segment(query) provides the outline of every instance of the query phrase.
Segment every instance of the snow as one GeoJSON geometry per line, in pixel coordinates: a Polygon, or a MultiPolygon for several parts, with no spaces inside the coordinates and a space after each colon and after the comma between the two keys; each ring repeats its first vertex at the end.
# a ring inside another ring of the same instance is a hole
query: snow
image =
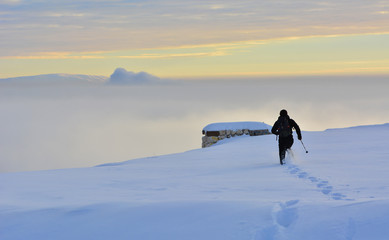
{"type": "Polygon", "coordinates": [[[44,74],[42,75],[28,76],[9,78],[4,78],[0,79],[0,83],[3,85],[8,83],[11,84],[19,83],[20,84],[36,84],[38,83],[43,84],[61,84],[63,85],[80,83],[89,84],[102,84],[108,82],[108,77],[104,76],[93,75],[71,74],[44,74]]]}
{"type": "Polygon", "coordinates": [[[203,131],[213,131],[232,130],[242,130],[240,129],[256,130],[271,129],[271,126],[262,122],[223,122],[221,123],[214,123],[210,124],[203,128],[203,131]]]}
{"type": "Polygon", "coordinates": [[[220,141],[212,147],[174,154],[133,160],[119,163],[110,163],[90,168],[86,168],[0,174],[0,240],[29,239],[120,239],[165,240],[184,239],[263,240],[278,239],[299,240],[303,239],[330,240],[387,239],[389,220],[389,153],[387,138],[389,134],[389,124],[341,129],[335,129],[319,132],[303,132],[303,141],[310,153],[305,153],[300,142],[296,140],[291,152],[287,157],[287,165],[278,165],[277,143],[274,134],[254,137],[242,136],[220,141]]]}

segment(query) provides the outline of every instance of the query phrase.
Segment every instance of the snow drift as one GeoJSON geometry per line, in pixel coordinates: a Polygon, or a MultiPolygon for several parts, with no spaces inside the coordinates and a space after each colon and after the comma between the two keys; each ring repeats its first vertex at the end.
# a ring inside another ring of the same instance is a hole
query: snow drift
{"type": "Polygon", "coordinates": [[[277,145],[274,135],[251,137],[244,136],[221,141],[213,147],[169,155],[134,160],[118,163],[110,163],[90,168],[0,174],[0,187],[2,194],[0,200],[0,238],[4,240],[27,239],[147,239],[159,240],[190,239],[257,240],[280,239],[296,240],[307,239],[324,240],[345,239],[387,239],[389,232],[389,189],[388,185],[389,153],[387,146],[388,124],[374,126],[329,130],[322,132],[303,132],[304,142],[309,150],[308,155],[297,140],[285,166],[278,165],[277,145]]]}

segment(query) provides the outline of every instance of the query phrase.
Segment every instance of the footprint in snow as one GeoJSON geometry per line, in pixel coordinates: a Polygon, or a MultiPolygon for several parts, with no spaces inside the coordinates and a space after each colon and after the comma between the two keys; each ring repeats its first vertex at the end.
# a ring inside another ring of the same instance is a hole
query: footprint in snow
{"type": "Polygon", "coordinates": [[[315,177],[309,177],[308,179],[312,182],[314,183],[320,181],[315,177]]]}
{"type": "Polygon", "coordinates": [[[321,181],[321,182],[317,184],[318,189],[319,188],[324,187],[328,185],[328,181],[321,181]]]}
{"type": "Polygon", "coordinates": [[[327,186],[325,187],[320,191],[324,194],[327,195],[332,192],[333,187],[331,186],[327,186]]]}
{"type": "MultiPolygon", "coordinates": [[[[334,193],[330,196],[335,200],[341,200],[345,198],[346,196],[340,193],[334,193]]],[[[345,199],[348,200],[353,200],[351,199],[345,199]]]]}
{"type": "Polygon", "coordinates": [[[294,206],[297,204],[298,204],[299,200],[292,200],[284,203],[279,204],[280,210],[276,212],[275,216],[277,224],[285,228],[289,227],[298,217],[298,214],[297,207],[294,206]]]}
{"type": "Polygon", "coordinates": [[[273,224],[269,226],[260,229],[256,231],[254,239],[256,240],[269,239],[279,239],[279,237],[283,235],[283,231],[294,223],[298,218],[298,210],[296,205],[299,203],[299,200],[291,200],[284,203],[277,204],[273,211],[273,224]]]}
{"type": "Polygon", "coordinates": [[[298,177],[301,178],[307,178],[308,174],[309,173],[303,172],[302,172],[298,174],[298,177]]]}
{"type": "Polygon", "coordinates": [[[293,169],[290,171],[291,174],[295,174],[299,172],[299,169],[293,169]]]}

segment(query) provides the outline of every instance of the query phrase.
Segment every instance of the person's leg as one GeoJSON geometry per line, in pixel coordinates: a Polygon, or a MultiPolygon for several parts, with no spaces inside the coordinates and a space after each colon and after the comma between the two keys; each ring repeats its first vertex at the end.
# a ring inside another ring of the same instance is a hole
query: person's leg
{"type": "Polygon", "coordinates": [[[292,136],[290,136],[287,140],[285,144],[286,148],[286,149],[290,149],[292,146],[294,142],[294,140],[292,136]]]}
{"type": "Polygon", "coordinates": [[[283,165],[284,163],[284,161],[286,153],[286,149],[287,149],[283,143],[281,142],[279,142],[279,150],[280,164],[283,165]]]}
{"type": "Polygon", "coordinates": [[[280,138],[279,141],[279,148],[280,164],[283,165],[285,163],[286,151],[292,147],[294,141],[293,136],[291,136],[284,138],[280,138]]]}

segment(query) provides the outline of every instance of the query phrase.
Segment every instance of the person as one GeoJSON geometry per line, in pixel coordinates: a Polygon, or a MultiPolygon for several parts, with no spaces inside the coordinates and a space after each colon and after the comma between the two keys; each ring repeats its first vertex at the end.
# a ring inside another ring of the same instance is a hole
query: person
{"type": "Polygon", "coordinates": [[[274,124],[271,130],[272,133],[278,136],[279,140],[279,150],[280,164],[282,165],[285,163],[284,158],[285,160],[286,151],[292,147],[294,141],[292,132],[294,127],[296,131],[299,140],[302,140],[302,137],[300,129],[298,125],[294,120],[289,117],[287,111],[284,109],[280,111],[280,115],[278,119],[274,124]]]}

